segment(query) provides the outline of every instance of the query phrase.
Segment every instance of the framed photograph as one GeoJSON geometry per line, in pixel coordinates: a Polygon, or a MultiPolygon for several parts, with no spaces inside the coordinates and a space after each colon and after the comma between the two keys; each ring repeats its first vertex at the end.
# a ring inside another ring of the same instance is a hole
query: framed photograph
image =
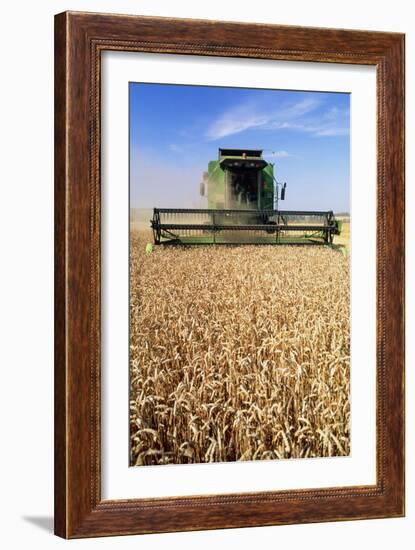
{"type": "Polygon", "coordinates": [[[55,533],[70,538],[404,516],[404,34],[102,14],[66,12],[55,17],[55,533]]]}

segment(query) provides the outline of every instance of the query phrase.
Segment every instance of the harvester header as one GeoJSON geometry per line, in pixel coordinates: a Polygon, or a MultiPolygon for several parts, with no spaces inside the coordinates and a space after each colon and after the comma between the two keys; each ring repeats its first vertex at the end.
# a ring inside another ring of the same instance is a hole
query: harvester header
{"type": "Polygon", "coordinates": [[[200,184],[200,194],[207,199],[207,209],[169,209],[155,208],[151,222],[155,244],[170,243],[199,244],[229,244],[233,243],[260,244],[329,244],[333,242],[333,236],[340,233],[340,222],[336,221],[332,211],[283,211],[278,208],[279,200],[285,200],[286,183],[277,182],[274,176],[274,165],[264,160],[261,149],[230,149],[220,148],[217,160],[211,160],[200,184]]]}

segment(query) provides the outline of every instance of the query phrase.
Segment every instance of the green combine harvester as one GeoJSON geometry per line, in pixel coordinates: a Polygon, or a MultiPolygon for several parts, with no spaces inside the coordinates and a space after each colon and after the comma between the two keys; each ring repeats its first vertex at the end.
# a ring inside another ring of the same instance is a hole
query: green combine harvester
{"type": "Polygon", "coordinates": [[[278,202],[285,199],[286,183],[278,183],[274,176],[274,165],[265,161],[262,155],[263,150],[237,149],[219,149],[218,160],[210,161],[200,186],[200,195],[207,197],[208,209],[170,209],[154,208],[151,224],[155,244],[332,244],[334,235],[341,235],[341,222],[336,220],[332,211],[291,211],[279,210],[278,202]]]}

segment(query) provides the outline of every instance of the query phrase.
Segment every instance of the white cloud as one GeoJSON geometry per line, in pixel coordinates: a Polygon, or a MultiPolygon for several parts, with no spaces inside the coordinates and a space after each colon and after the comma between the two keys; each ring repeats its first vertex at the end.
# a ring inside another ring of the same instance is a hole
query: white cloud
{"type": "Polygon", "coordinates": [[[268,122],[269,118],[265,113],[255,113],[255,107],[251,104],[245,104],[227,111],[223,114],[215,121],[211,124],[206,133],[207,140],[214,140],[236,134],[252,128],[262,127],[268,122]]]}
{"type": "Polygon", "coordinates": [[[336,107],[332,107],[326,112],[324,116],[328,119],[330,120],[334,120],[339,117],[340,112],[338,108],[336,107]]]}
{"type": "Polygon", "coordinates": [[[173,143],[169,145],[169,149],[174,152],[178,153],[182,153],[183,151],[183,147],[174,143],[173,143]]]}
{"type": "Polygon", "coordinates": [[[315,132],[315,136],[342,136],[347,135],[349,134],[349,130],[348,128],[336,127],[328,127],[326,128],[322,128],[318,130],[315,132]]]}
{"type": "Polygon", "coordinates": [[[293,119],[298,118],[318,108],[321,104],[321,100],[313,97],[308,97],[284,109],[280,115],[287,119],[293,119]]]}
{"type": "Polygon", "coordinates": [[[265,153],[264,156],[268,158],[283,158],[292,157],[293,155],[284,150],[279,150],[281,151],[272,151],[268,153],[265,153]]]}
{"type": "Polygon", "coordinates": [[[347,121],[347,112],[340,111],[337,107],[333,107],[318,115],[314,112],[323,104],[319,98],[310,97],[274,111],[257,103],[246,103],[230,109],[218,117],[207,129],[205,136],[208,141],[217,140],[252,129],[271,130],[289,130],[309,133],[315,136],[339,136],[348,134],[347,121]]]}

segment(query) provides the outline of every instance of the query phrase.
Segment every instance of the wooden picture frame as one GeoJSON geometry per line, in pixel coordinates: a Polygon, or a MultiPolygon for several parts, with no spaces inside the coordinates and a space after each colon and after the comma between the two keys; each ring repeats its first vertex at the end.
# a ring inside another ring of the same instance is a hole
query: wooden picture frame
{"type": "Polygon", "coordinates": [[[387,33],[118,15],[64,12],[55,17],[55,534],[70,538],[345,520],[404,516],[404,81],[404,34],[387,33]],[[338,487],[240,494],[102,501],[100,477],[100,181],[100,60],[103,50],[168,53],[245,58],[372,65],[377,71],[377,390],[376,448],[377,480],[374,486],[338,487]]]}

